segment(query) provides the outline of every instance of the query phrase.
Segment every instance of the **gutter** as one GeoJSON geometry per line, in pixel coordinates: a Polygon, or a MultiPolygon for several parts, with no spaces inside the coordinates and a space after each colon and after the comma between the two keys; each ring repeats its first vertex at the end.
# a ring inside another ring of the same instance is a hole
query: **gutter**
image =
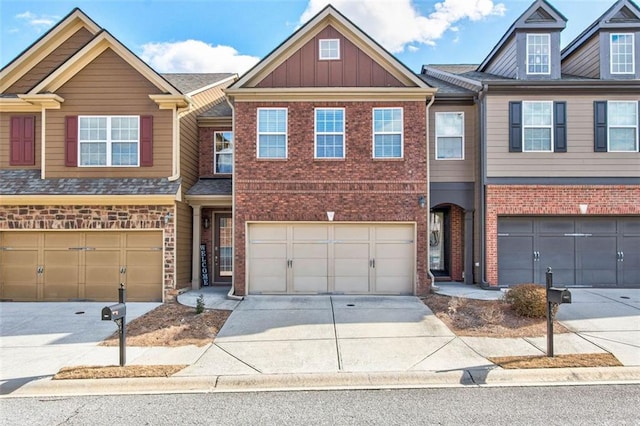
{"type": "MultiPolygon", "coordinates": [[[[430,210],[430,172],[429,149],[429,141],[430,127],[429,114],[430,108],[435,101],[435,92],[427,104],[426,109],[426,163],[427,185],[427,194],[426,207],[428,208],[427,215],[429,215],[430,210]]],[[[435,276],[431,273],[428,260],[429,256],[427,251],[427,266],[426,270],[431,282],[430,287],[430,291],[436,291],[440,289],[435,285],[435,276]]],[[[430,234],[429,224],[430,224],[429,216],[427,218],[427,242],[430,234]]]]}
{"type": "MultiPolygon", "coordinates": [[[[233,169],[232,180],[232,220],[234,232],[232,234],[232,245],[235,251],[236,244],[235,237],[235,228],[236,224],[235,215],[236,211],[235,204],[235,180],[234,176],[236,172],[235,167],[235,110],[234,106],[232,102],[230,102],[229,97],[225,95],[224,99],[230,107],[232,111],[232,132],[234,140],[233,144],[234,144],[232,152],[232,164],[234,165],[233,169]]],[[[232,274],[231,287],[227,294],[227,298],[233,300],[242,300],[245,298],[242,296],[235,295],[235,274],[232,274]]],[[[235,259],[235,252],[234,257],[235,259]]],[[[246,280],[246,273],[245,278],[246,280]]]]}

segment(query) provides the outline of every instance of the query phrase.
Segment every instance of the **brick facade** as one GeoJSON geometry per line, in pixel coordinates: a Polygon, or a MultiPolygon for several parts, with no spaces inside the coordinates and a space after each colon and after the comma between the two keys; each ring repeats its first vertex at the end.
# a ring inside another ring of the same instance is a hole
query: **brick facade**
{"type": "Polygon", "coordinates": [[[463,209],[453,204],[450,211],[451,242],[450,253],[450,276],[453,281],[463,281],[463,275],[464,231],[464,214],[463,209]]]}
{"type": "Polygon", "coordinates": [[[165,300],[170,300],[176,295],[175,280],[175,237],[174,222],[175,214],[173,206],[161,206],[152,205],[148,206],[3,206],[0,210],[0,231],[33,230],[59,230],[80,231],[103,230],[156,230],[163,231],[164,247],[164,266],[163,271],[165,300]],[[169,212],[172,218],[165,225],[164,220],[169,212]]]}
{"type": "Polygon", "coordinates": [[[231,131],[231,129],[227,127],[208,127],[204,128],[199,128],[199,177],[216,177],[214,167],[214,135],[216,132],[231,131]]]}
{"type": "Polygon", "coordinates": [[[499,216],[543,216],[547,215],[562,216],[575,216],[580,215],[579,204],[588,204],[587,216],[591,215],[595,216],[640,215],[640,186],[623,185],[488,185],[486,189],[486,217],[485,221],[486,237],[486,278],[489,283],[494,286],[498,284],[497,234],[497,225],[499,216]]]}
{"type": "Polygon", "coordinates": [[[238,102],[236,106],[235,147],[235,181],[234,218],[235,248],[234,283],[237,294],[245,294],[245,225],[247,221],[327,221],[326,211],[335,211],[335,222],[415,222],[417,226],[417,294],[428,292],[427,257],[428,250],[427,233],[428,209],[421,209],[418,203],[419,196],[428,193],[425,145],[425,102],[372,103],[368,102],[328,102],[264,103],[238,102]],[[288,160],[261,160],[256,158],[256,112],[259,107],[288,107],[288,160]],[[404,119],[404,159],[381,160],[372,158],[372,111],[373,107],[402,107],[404,119]],[[345,108],[345,158],[338,160],[314,159],[314,111],[315,107],[334,107],[345,108]]]}

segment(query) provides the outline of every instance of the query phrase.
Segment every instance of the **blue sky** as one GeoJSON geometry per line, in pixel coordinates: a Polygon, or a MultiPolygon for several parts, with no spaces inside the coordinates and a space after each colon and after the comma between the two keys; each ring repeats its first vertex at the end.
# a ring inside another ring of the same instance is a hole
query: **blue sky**
{"type": "MultiPolygon", "coordinates": [[[[303,23],[330,1],[324,0],[79,0],[72,1],[60,0],[33,1],[26,0],[0,0],[0,63],[3,67],[75,7],[79,7],[97,23],[160,72],[244,72],[283,41],[303,23]]],[[[534,0],[331,0],[332,4],[413,70],[419,72],[421,65],[427,63],[480,63],[512,23],[534,0]]],[[[569,20],[562,36],[562,46],[566,45],[613,4],[615,0],[549,0],[569,20]]]]}

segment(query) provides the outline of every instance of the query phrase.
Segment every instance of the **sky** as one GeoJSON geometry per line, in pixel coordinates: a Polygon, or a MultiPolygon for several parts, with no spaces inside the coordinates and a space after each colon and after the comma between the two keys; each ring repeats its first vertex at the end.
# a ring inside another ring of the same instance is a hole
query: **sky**
{"type": "MultiPolygon", "coordinates": [[[[529,6],[534,0],[207,0],[39,0],[0,0],[0,65],[4,67],[77,6],[92,19],[159,72],[231,72],[242,74],[267,55],[328,3],[332,5],[415,72],[420,72],[422,64],[478,64],[484,59],[510,26],[529,6]]],[[[616,0],[549,0],[569,20],[562,34],[562,46],[567,45],[613,4],[616,0]]]]}

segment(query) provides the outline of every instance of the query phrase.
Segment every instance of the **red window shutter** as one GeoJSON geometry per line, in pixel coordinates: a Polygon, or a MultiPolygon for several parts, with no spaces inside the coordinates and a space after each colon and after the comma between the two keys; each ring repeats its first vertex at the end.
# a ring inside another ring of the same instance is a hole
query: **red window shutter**
{"type": "Polygon", "coordinates": [[[14,116],[10,118],[10,165],[15,166],[27,166],[35,164],[35,116],[14,116]]]}
{"type": "Polygon", "coordinates": [[[78,116],[65,116],[65,166],[70,167],[77,167],[78,163],[78,116]]]}
{"type": "Polygon", "coordinates": [[[153,166],[153,116],[140,116],[140,166],[147,167],[153,166]]]}

